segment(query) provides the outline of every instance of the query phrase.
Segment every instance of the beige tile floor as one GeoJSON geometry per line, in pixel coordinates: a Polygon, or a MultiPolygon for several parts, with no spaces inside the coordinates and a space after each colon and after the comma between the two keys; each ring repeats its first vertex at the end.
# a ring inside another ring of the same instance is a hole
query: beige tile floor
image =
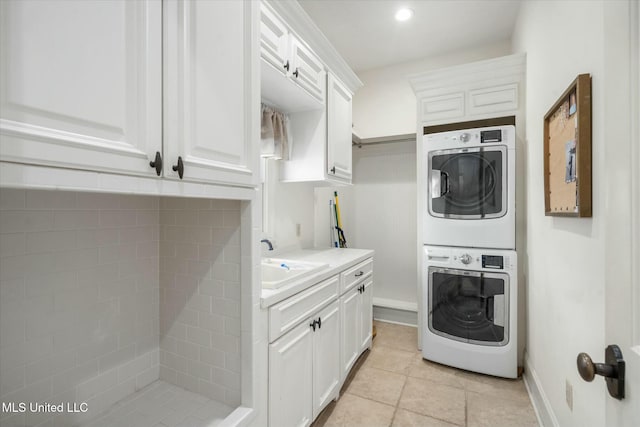
{"type": "Polygon", "coordinates": [[[502,379],[452,368],[423,360],[417,348],[417,328],[379,322],[375,322],[377,335],[373,342],[372,350],[361,357],[342,390],[338,402],[332,402],[318,418],[312,427],[491,427],[538,427],[537,420],[522,379],[514,380],[502,379]]]}

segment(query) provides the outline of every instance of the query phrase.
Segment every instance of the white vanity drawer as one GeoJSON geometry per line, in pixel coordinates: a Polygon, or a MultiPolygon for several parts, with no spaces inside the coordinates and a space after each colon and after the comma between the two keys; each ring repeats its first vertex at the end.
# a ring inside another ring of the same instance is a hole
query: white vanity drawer
{"type": "Polygon", "coordinates": [[[372,274],[373,264],[373,258],[370,258],[345,271],[340,274],[341,280],[341,284],[340,295],[341,295],[348,291],[363,280],[368,277],[372,274]]]}
{"type": "Polygon", "coordinates": [[[314,285],[308,289],[285,300],[273,306],[269,310],[269,342],[272,342],[302,321],[311,316],[315,312],[338,297],[339,279],[338,275],[314,285]]]}

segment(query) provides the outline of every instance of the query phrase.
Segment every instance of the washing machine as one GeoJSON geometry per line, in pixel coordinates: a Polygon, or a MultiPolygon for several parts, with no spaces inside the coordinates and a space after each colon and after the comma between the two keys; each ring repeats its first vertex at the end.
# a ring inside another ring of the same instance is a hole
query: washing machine
{"type": "Polygon", "coordinates": [[[516,138],[514,125],[501,125],[424,134],[422,143],[423,147],[424,192],[423,233],[423,244],[430,245],[506,249],[515,249],[515,192],[516,138]]]}
{"type": "Polygon", "coordinates": [[[424,313],[422,333],[422,353],[424,359],[467,370],[507,378],[517,378],[517,258],[515,250],[504,250],[425,246],[423,257],[424,313]]]}

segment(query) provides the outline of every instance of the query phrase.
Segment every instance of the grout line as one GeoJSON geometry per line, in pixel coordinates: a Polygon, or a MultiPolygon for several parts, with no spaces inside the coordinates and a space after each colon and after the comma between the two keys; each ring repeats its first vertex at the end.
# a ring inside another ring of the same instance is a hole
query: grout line
{"type": "Polygon", "coordinates": [[[396,403],[389,426],[390,427],[392,426],[399,408],[399,405],[406,386],[408,380],[408,376],[406,374],[405,376],[402,388],[399,395],[398,400],[396,403]]]}
{"type": "Polygon", "coordinates": [[[465,424],[463,425],[467,426],[468,424],[468,393],[466,389],[466,387],[464,391],[465,399],[465,403],[464,401],[465,407],[465,415],[464,420],[465,418],[465,424]]]}

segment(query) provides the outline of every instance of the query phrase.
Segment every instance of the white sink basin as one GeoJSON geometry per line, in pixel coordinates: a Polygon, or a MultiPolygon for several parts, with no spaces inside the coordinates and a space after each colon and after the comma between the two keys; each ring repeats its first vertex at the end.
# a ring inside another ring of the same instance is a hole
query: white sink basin
{"type": "Polygon", "coordinates": [[[262,287],[269,289],[276,289],[283,286],[318,272],[327,267],[327,264],[313,262],[271,258],[264,258],[261,265],[262,275],[262,287]]]}

